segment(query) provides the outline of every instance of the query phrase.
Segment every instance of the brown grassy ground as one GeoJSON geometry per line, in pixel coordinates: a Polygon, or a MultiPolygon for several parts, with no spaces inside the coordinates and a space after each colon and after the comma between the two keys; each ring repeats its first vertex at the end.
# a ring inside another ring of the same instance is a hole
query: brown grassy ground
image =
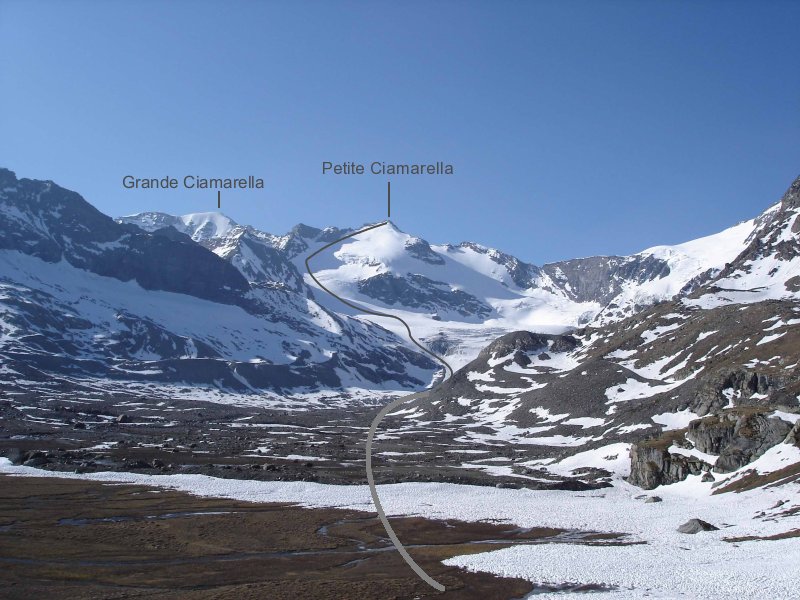
{"type": "Polygon", "coordinates": [[[396,530],[415,558],[428,573],[448,588],[440,594],[421,581],[388,545],[382,527],[373,515],[345,510],[305,509],[283,504],[252,504],[227,500],[200,498],[177,492],[73,480],[0,476],[0,598],[29,600],[37,598],[92,599],[157,598],[171,600],[316,598],[391,599],[419,598],[498,599],[523,597],[532,587],[525,581],[467,572],[440,564],[446,557],[504,547],[503,541],[517,543],[556,535],[556,530],[520,531],[506,525],[432,521],[419,518],[392,519],[396,530]]]}

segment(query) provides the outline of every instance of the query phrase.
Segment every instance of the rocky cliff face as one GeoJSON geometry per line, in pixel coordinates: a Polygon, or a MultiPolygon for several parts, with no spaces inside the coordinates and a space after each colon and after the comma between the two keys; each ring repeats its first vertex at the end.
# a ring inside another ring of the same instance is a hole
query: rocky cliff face
{"type": "Polygon", "coordinates": [[[235,268],[190,240],[182,237],[147,233],[136,227],[120,224],[98,211],[77,194],[48,181],[18,180],[11,171],[0,168],[0,249],[17,251],[51,263],[63,260],[77,268],[122,281],[135,281],[145,289],[182,293],[218,302],[241,305],[249,288],[248,283],[235,268]]]}
{"type": "Polygon", "coordinates": [[[543,270],[569,294],[571,298],[579,302],[595,301],[608,306],[622,291],[624,285],[632,283],[639,284],[663,278],[670,274],[670,268],[665,260],[649,255],[635,255],[630,257],[602,256],[562,261],[544,265],[543,270]]]}
{"type": "Polygon", "coordinates": [[[646,489],[682,481],[690,475],[703,474],[708,481],[715,481],[711,473],[727,474],[742,469],[780,444],[797,445],[797,433],[800,429],[800,421],[794,425],[779,417],[772,416],[769,410],[749,408],[727,410],[689,423],[688,428],[670,432],[658,438],[645,440],[632,444],[630,452],[631,466],[628,482],[646,489]],[[676,447],[683,453],[675,452],[676,447]]]}
{"type": "Polygon", "coordinates": [[[714,467],[715,472],[726,473],[738,469],[758,458],[775,445],[784,441],[792,428],[790,424],[782,419],[769,416],[771,411],[760,409],[732,409],[690,423],[685,437],[701,452],[718,455],[714,467]]]}

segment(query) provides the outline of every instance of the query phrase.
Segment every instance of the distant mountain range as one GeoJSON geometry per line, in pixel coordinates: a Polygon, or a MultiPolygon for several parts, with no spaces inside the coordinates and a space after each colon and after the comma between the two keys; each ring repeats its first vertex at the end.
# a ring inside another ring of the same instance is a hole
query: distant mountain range
{"type": "MultiPolygon", "coordinates": [[[[240,224],[216,212],[178,216],[148,212],[115,220],[97,211],[77,194],[50,182],[19,179],[9,170],[0,170],[0,262],[2,353],[6,367],[29,381],[51,386],[62,380],[72,385],[139,386],[148,393],[201,386],[212,397],[260,392],[307,395],[329,390],[359,395],[355,390],[413,390],[429,385],[438,371],[435,364],[408,345],[393,322],[359,315],[311,285],[302,262],[309,253],[353,230],[300,225],[280,237],[240,224]]],[[[628,257],[589,257],[536,266],[480,244],[432,245],[391,225],[365,233],[314,259],[316,274],[331,289],[366,306],[391,311],[405,318],[423,341],[458,367],[469,363],[493,339],[517,329],[561,334],[582,327],[612,324],[657,304],[724,281],[728,288],[743,284],[741,261],[759,259],[759,277],[770,277],[769,288],[757,297],[795,296],[794,288],[778,290],[776,280],[797,288],[792,264],[770,275],[766,263],[775,258],[759,246],[782,208],[776,204],[759,217],[709,237],[676,246],[658,246],[628,257]]],[[[775,240],[787,257],[786,239],[775,240]]]]}
{"type": "MultiPolygon", "coordinates": [[[[363,234],[314,259],[314,267],[324,284],[340,295],[377,310],[389,310],[409,321],[418,336],[458,367],[468,362],[484,347],[501,334],[519,329],[560,332],[590,323],[610,323],[629,316],[647,306],[687,292],[716,275],[744,249],[757,224],[753,219],[718,234],[677,246],[659,246],[628,257],[589,257],[536,266],[497,250],[467,241],[457,245],[433,245],[422,239],[403,232],[392,224],[363,234]]],[[[281,237],[238,224],[218,213],[191,214],[178,217],[161,213],[144,213],[117,219],[154,233],[168,227],[184,234],[233,265],[251,284],[283,287],[310,295],[331,311],[353,315],[357,313],[311,286],[303,277],[305,257],[321,246],[354,230],[331,228],[321,230],[301,224],[281,237]]],[[[403,336],[396,323],[379,318],[373,320],[403,336]]]]}

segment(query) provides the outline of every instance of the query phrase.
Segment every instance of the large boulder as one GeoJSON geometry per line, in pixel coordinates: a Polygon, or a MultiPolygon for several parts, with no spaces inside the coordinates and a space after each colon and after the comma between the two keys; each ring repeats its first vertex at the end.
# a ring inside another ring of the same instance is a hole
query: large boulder
{"type": "Polygon", "coordinates": [[[769,412],[763,409],[755,409],[751,407],[742,407],[706,417],[689,424],[686,438],[693,442],[699,451],[720,455],[714,467],[715,472],[726,473],[736,470],[758,458],[770,448],[783,441],[793,427],[789,423],[779,418],[769,417],[769,412]]]}
{"type": "Polygon", "coordinates": [[[5,451],[5,456],[12,464],[17,465],[22,464],[28,457],[28,453],[25,451],[18,448],[10,448],[5,451]]]}
{"type": "Polygon", "coordinates": [[[678,532],[686,534],[694,534],[705,531],[711,531],[718,530],[719,528],[703,520],[697,518],[693,518],[688,521],[677,528],[678,532]]]}
{"type": "Polygon", "coordinates": [[[699,474],[711,466],[698,458],[670,453],[668,449],[676,439],[682,438],[683,429],[677,432],[670,432],[656,439],[646,440],[632,444],[630,452],[631,460],[631,470],[627,481],[644,489],[653,489],[661,485],[668,485],[683,480],[689,475],[699,474]]]}

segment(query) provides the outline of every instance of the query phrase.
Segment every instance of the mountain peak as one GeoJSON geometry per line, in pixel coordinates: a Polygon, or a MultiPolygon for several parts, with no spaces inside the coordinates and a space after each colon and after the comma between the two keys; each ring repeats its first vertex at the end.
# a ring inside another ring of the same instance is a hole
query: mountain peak
{"type": "Polygon", "coordinates": [[[800,208],[800,175],[793,182],[783,196],[781,200],[781,203],[784,209],[795,209],[800,208]]]}
{"type": "Polygon", "coordinates": [[[191,213],[180,216],[175,216],[161,212],[145,212],[118,218],[117,222],[133,224],[146,231],[151,232],[167,227],[171,227],[199,242],[205,240],[225,237],[230,234],[233,229],[239,226],[234,220],[219,212],[211,212],[191,213]]]}
{"type": "Polygon", "coordinates": [[[316,238],[320,234],[321,230],[315,227],[311,226],[301,223],[300,223],[291,228],[290,234],[293,234],[303,238],[316,238]]]}
{"type": "Polygon", "coordinates": [[[187,232],[193,239],[215,237],[213,238],[223,237],[229,234],[233,228],[239,226],[234,220],[219,212],[202,212],[200,213],[191,213],[183,215],[178,218],[189,231],[187,232]]]}
{"type": "Polygon", "coordinates": [[[0,167],[0,185],[4,186],[12,185],[16,183],[17,179],[15,172],[5,168],[0,167]]]}

